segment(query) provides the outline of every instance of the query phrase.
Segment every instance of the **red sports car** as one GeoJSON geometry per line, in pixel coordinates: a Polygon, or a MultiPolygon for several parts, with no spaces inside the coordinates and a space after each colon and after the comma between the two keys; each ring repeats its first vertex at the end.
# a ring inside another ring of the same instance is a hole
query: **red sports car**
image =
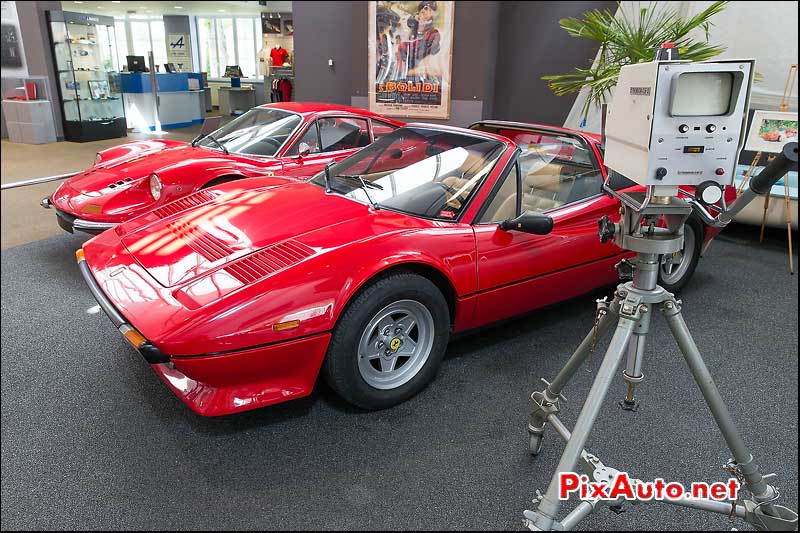
{"type": "MultiPolygon", "coordinates": [[[[320,372],[338,393],[357,406],[373,409],[389,407],[418,393],[435,375],[451,335],[570,298],[617,281],[614,265],[628,253],[597,238],[598,219],[605,215],[618,219],[619,203],[600,190],[605,174],[597,138],[568,130],[511,123],[482,122],[470,129],[408,124],[303,183],[278,177],[259,178],[201,191],[148,212],[90,240],[77,253],[79,267],[95,298],[123,335],[188,406],[201,415],[223,415],[309,395],[320,372]]],[[[684,284],[694,269],[703,240],[707,242],[717,233],[693,220],[687,226],[685,254],[662,264],[662,283],[671,290],[684,284]]]]}
{"type": "Polygon", "coordinates": [[[89,233],[98,233],[149,210],[204,189],[237,179],[274,175],[307,179],[320,171],[325,164],[341,160],[399,127],[402,123],[364,110],[341,105],[287,102],[256,107],[217,130],[204,135],[191,143],[158,139],[123,144],[99,152],[92,167],[68,179],[49,197],[42,200],[42,206],[55,208],[59,225],[67,231],[79,230],[89,233]]]}

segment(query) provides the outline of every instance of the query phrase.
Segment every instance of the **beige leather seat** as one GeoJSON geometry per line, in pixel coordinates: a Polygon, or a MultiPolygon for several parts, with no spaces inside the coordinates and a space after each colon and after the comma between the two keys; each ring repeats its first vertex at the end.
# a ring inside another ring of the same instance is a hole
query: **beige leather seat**
{"type": "Polygon", "coordinates": [[[550,163],[532,172],[525,175],[523,187],[522,210],[543,211],[555,208],[563,204],[571,182],[567,184],[563,181],[562,176],[564,165],[554,163],[550,163]],[[565,184],[568,186],[565,192],[565,184]]]}

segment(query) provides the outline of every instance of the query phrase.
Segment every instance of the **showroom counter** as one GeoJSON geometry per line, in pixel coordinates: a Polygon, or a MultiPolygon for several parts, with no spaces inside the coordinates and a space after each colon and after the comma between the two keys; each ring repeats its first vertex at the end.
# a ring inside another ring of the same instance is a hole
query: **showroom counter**
{"type": "MultiPolygon", "coordinates": [[[[156,79],[159,102],[158,118],[162,129],[169,129],[185,127],[202,122],[206,112],[205,93],[201,86],[202,81],[200,73],[156,73],[156,79]],[[189,82],[194,79],[197,83],[189,82]]],[[[128,127],[138,131],[156,130],[156,121],[150,73],[121,73],[121,83],[128,127]]]]}

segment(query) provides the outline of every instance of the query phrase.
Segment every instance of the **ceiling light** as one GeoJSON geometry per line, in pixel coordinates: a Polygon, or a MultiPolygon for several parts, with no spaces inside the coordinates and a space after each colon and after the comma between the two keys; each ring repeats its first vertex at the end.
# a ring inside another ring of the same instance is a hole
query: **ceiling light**
{"type": "Polygon", "coordinates": [[[216,11],[219,11],[217,12],[224,13],[225,11],[224,9],[220,9],[216,11]]]}
{"type": "Polygon", "coordinates": [[[183,9],[183,7],[181,6],[174,6],[174,9],[183,9]]]}
{"type": "Polygon", "coordinates": [[[81,4],[84,2],[81,0],[74,0],[74,3],[77,4],[81,4]]]}

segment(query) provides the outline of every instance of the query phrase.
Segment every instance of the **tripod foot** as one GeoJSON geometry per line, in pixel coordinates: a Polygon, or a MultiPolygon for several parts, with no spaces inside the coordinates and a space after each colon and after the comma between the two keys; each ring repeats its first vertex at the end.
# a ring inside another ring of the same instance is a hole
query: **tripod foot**
{"type": "Polygon", "coordinates": [[[771,507],[778,516],[774,516],[765,514],[761,507],[750,501],[745,501],[746,512],[745,521],[751,524],[756,530],[763,531],[797,531],[798,527],[798,515],[793,511],[783,506],[773,504],[771,507]]]}
{"type": "Polygon", "coordinates": [[[622,504],[618,504],[620,505],[613,505],[609,506],[609,510],[613,512],[618,515],[622,514],[622,513],[626,512],[626,510],[622,504]]]}
{"type": "Polygon", "coordinates": [[[620,401],[619,400],[618,404],[622,410],[634,412],[638,411],[640,405],[640,401],[635,399],[631,401],[626,399],[624,399],[620,401]]]}

